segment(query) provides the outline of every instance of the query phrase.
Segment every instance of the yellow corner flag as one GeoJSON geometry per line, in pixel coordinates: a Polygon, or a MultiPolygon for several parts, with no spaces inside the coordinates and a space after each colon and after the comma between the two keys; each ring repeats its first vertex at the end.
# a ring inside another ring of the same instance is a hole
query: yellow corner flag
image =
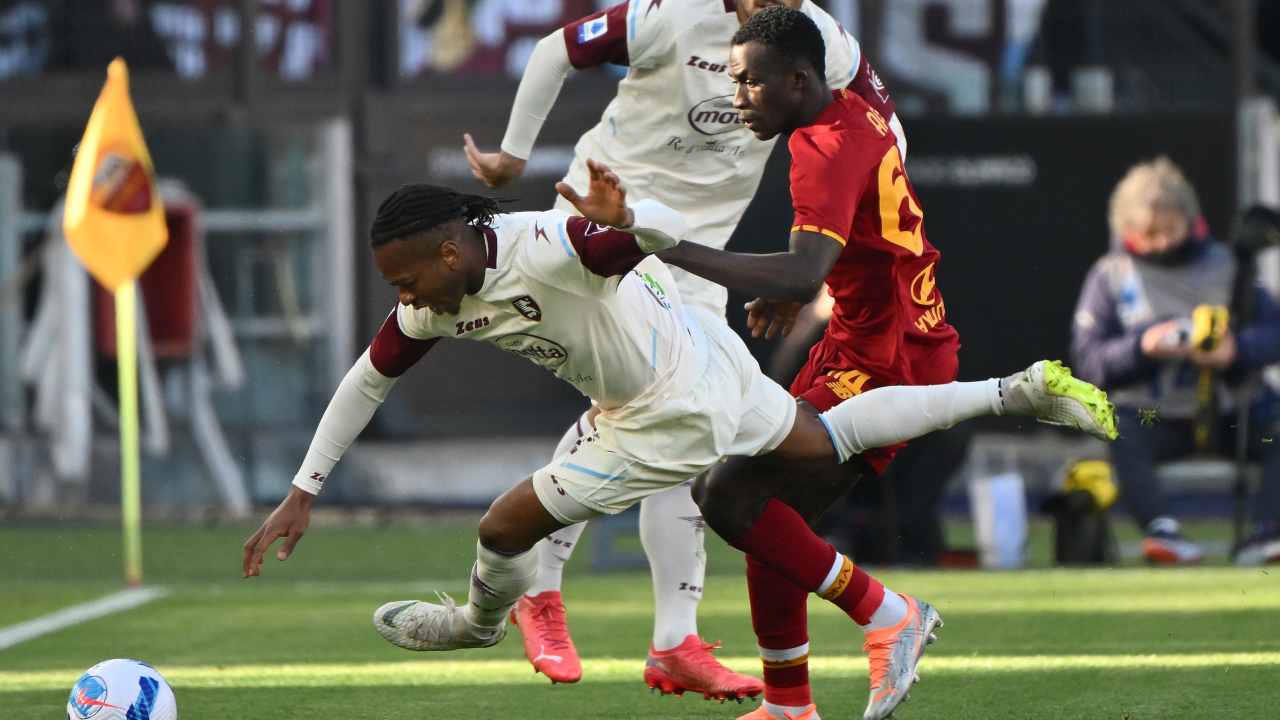
{"type": "Polygon", "coordinates": [[[114,291],[125,283],[136,279],[165,246],[167,235],[162,204],[155,185],[152,164],[129,94],[128,70],[124,61],[118,57],[109,65],[107,81],[94,107],[74,161],[67,192],[63,227],[71,248],[92,275],[109,290],[114,291]]]}
{"type": "Polygon", "coordinates": [[[122,518],[126,582],[134,586],[142,583],[141,515],[136,353],[136,279],[167,244],[167,231],[162,203],[155,182],[153,168],[129,94],[128,70],[122,58],[116,58],[109,66],[107,80],[91,114],[73,165],[65,205],[63,227],[71,249],[94,277],[115,295],[120,418],[122,518]]]}

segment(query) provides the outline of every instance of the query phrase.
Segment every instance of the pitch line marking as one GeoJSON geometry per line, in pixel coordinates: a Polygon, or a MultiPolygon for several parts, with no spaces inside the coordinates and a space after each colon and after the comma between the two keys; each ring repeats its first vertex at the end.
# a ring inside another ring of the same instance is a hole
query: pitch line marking
{"type": "MultiPolygon", "coordinates": [[[[499,659],[491,660],[438,660],[359,663],[184,665],[159,665],[169,682],[187,688],[357,687],[478,686],[491,683],[546,684],[528,672],[529,666],[526,660],[499,659]]],[[[950,656],[926,655],[921,665],[922,675],[970,676],[1062,670],[1128,670],[1160,672],[1175,669],[1267,668],[1268,673],[1280,665],[1280,651],[1251,652],[1134,654],[1126,655],[1036,655],[950,656]]],[[[0,671],[0,699],[7,693],[64,688],[75,680],[82,669],[0,671]]],[[[865,656],[811,656],[810,669],[816,677],[866,677],[867,663],[865,656]]],[[[594,679],[602,681],[630,681],[643,666],[642,659],[588,659],[582,664],[594,679]]],[[[747,656],[720,658],[733,669],[749,671],[759,667],[759,658],[747,656]]]]}
{"type": "Polygon", "coordinates": [[[146,587],[125,590],[87,602],[71,606],[37,618],[0,628],[0,650],[4,650],[32,639],[92,620],[138,607],[167,595],[169,590],[161,587],[146,587]]]}

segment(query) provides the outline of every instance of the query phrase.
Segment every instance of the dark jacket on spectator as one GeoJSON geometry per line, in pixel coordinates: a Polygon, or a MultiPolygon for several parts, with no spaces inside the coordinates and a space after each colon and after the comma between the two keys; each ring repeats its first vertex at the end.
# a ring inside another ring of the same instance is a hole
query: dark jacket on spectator
{"type": "MultiPolygon", "coordinates": [[[[1077,375],[1106,389],[1116,406],[1158,408],[1161,416],[1172,419],[1193,417],[1196,405],[1195,396],[1198,368],[1186,361],[1149,359],[1139,349],[1142,332],[1161,321],[1190,317],[1196,305],[1229,305],[1235,270],[1234,256],[1219,243],[1209,238],[1187,241],[1173,256],[1154,260],[1116,249],[1099,259],[1088,273],[1074,314],[1071,349],[1073,370],[1077,375]]],[[[1230,371],[1250,369],[1280,361],[1280,305],[1259,287],[1252,324],[1242,329],[1232,326],[1237,345],[1237,357],[1230,371]]],[[[1229,391],[1218,393],[1226,410],[1232,403],[1229,391]]]]}

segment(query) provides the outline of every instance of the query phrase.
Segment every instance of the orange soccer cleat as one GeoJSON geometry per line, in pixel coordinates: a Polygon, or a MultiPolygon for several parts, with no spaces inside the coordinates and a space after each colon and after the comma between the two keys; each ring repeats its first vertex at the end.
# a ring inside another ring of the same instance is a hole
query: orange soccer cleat
{"type": "Polygon", "coordinates": [[[510,615],[512,622],[519,627],[522,635],[525,653],[535,671],[543,673],[554,683],[575,683],[583,676],[581,662],[567,628],[566,612],[560,591],[546,591],[532,597],[525,595],[520,598],[510,615]]]}
{"type": "Polygon", "coordinates": [[[789,712],[783,711],[781,716],[776,716],[769,712],[763,704],[750,712],[738,717],[737,720],[820,720],[815,704],[810,704],[806,707],[798,714],[793,714],[789,712]]]}
{"type": "Polygon", "coordinates": [[[651,648],[646,661],[644,680],[649,687],[662,693],[681,695],[685,692],[701,693],[705,699],[738,700],[759,695],[764,690],[762,681],[750,676],[739,674],[726,667],[713,657],[712,651],[720,647],[719,643],[707,643],[695,634],[691,634],[678,646],[669,650],[658,651],[651,648]]]}
{"type": "Polygon", "coordinates": [[[882,720],[890,716],[899,704],[906,700],[912,685],[918,680],[917,666],[928,645],[936,641],[935,631],[943,626],[942,618],[931,605],[907,595],[902,595],[908,606],[907,616],[895,626],[867,632],[863,648],[868,654],[870,666],[870,696],[863,720],[882,720]]]}

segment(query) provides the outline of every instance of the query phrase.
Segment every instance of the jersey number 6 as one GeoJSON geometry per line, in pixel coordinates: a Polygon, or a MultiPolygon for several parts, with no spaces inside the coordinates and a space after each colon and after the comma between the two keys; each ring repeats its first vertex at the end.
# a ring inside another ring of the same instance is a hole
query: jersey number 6
{"type": "Polygon", "coordinates": [[[881,219],[881,234],[889,242],[904,248],[919,257],[923,251],[923,213],[909,191],[898,147],[890,147],[881,160],[878,171],[878,189],[881,219]]]}

